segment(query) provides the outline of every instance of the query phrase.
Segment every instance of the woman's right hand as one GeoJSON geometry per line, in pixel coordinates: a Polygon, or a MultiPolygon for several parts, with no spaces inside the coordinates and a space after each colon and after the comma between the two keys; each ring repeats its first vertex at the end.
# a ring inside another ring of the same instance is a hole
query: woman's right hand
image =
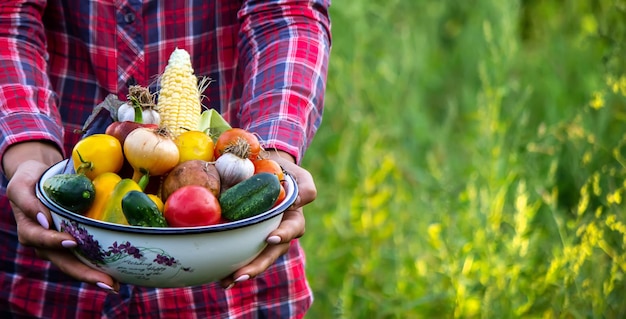
{"type": "Polygon", "coordinates": [[[35,194],[35,186],[38,180],[45,170],[63,158],[56,147],[46,143],[36,142],[26,142],[11,146],[4,154],[2,163],[6,174],[10,179],[7,188],[7,192],[16,222],[19,242],[23,245],[33,247],[39,257],[50,261],[65,273],[81,281],[95,284],[104,289],[113,292],[119,290],[119,284],[108,275],[91,268],[79,261],[69,249],[76,246],[75,239],[69,234],[55,231],[49,211],[38,199],[35,194]]]}

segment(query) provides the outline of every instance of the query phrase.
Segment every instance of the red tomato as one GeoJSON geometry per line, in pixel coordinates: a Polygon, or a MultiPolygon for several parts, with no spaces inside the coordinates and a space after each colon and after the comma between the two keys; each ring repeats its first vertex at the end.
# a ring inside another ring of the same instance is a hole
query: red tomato
{"type": "Polygon", "coordinates": [[[221,133],[217,140],[215,144],[214,155],[215,160],[224,153],[225,149],[231,145],[234,145],[241,137],[250,145],[250,150],[249,159],[253,161],[257,158],[261,150],[260,142],[256,136],[250,132],[243,129],[237,128],[231,128],[221,133]]]}
{"type": "Polygon", "coordinates": [[[284,181],[284,173],[282,167],[275,161],[271,159],[258,159],[253,162],[255,169],[254,173],[266,172],[274,174],[278,177],[279,181],[284,181]]]}
{"type": "Polygon", "coordinates": [[[219,223],[221,219],[221,209],[217,197],[208,189],[202,186],[194,185],[188,185],[180,188],[173,192],[167,199],[164,205],[164,216],[169,226],[174,227],[183,227],[204,226],[213,225],[219,223]]]}

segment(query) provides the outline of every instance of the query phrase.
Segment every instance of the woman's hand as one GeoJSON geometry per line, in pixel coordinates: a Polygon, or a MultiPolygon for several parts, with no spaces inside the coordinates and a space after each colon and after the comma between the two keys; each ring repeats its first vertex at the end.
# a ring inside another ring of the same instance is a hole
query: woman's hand
{"type": "Polygon", "coordinates": [[[5,153],[2,163],[6,174],[10,179],[7,189],[7,195],[10,200],[17,226],[19,242],[23,245],[33,247],[39,257],[50,261],[65,273],[81,281],[95,284],[106,290],[115,291],[119,288],[119,284],[106,274],[95,270],[80,262],[68,249],[76,246],[76,242],[70,234],[59,232],[53,229],[52,222],[49,211],[38,199],[35,194],[35,185],[39,178],[48,167],[62,159],[61,155],[56,147],[49,144],[37,142],[27,142],[11,146],[5,153]]]}
{"type": "Polygon", "coordinates": [[[231,287],[236,283],[253,278],[263,272],[275,262],[279,257],[287,252],[290,246],[290,242],[294,239],[301,237],[305,231],[305,220],[302,207],[313,201],[317,195],[317,191],[313,178],[309,172],[295,164],[292,156],[282,151],[270,152],[270,157],[281,165],[285,171],[289,172],[295,179],[299,190],[297,200],[284,213],[283,218],[278,228],[269,234],[266,240],[269,245],[251,263],[241,268],[231,275],[221,281],[221,285],[226,288],[231,287]]]}

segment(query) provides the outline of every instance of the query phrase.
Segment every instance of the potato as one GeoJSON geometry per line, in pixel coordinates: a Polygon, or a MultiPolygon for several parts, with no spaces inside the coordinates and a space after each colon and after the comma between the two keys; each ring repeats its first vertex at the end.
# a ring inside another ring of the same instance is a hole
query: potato
{"type": "Polygon", "coordinates": [[[171,170],[165,178],[163,182],[161,193],[161,197],[164,202],[169,196],[169,195],[182,186],[191,185],[197,185],[205,187],[211,191],[216,197],[219,197],[221,184],[218,172],[213,163],[201,160],[190,160],[179,164],[171,170]]]}

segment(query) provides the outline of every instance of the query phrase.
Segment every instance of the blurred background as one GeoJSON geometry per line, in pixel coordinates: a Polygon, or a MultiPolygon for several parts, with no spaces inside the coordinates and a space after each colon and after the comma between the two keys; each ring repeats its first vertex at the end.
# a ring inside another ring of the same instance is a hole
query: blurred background
{"type": "Polygon", "coordinates": [[[307,234],[301,239],[307,253],[307,270],[316,299],[307,318],[622,318],[626,316],[626,216],[624,200],[626,165],[626,0],[482,0],[468,1],[446,0],[337,0],[332,5],[333,42],[323,123],[302,164],[316,177],[319,198],[307,208],[307,234]]]}

